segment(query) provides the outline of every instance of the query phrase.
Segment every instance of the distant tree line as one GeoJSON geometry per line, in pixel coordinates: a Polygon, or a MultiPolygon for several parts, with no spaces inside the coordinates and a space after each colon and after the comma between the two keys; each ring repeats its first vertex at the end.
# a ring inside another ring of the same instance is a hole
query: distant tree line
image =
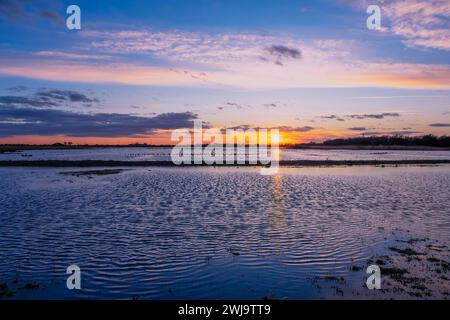
{"type": "Polygon", "coordinates": [[[378,136],[362,137],[344,138],[325,141],[323,145],[333,146],[350,145],[357,145],[376,146],[380,145],[395,146],[419,146],[442,147],[450,147],[450,136],[445,135],[440,137],[433,135],[428,135],[411,137],[405,136],[398,135],[394,136],[378,136]]]}

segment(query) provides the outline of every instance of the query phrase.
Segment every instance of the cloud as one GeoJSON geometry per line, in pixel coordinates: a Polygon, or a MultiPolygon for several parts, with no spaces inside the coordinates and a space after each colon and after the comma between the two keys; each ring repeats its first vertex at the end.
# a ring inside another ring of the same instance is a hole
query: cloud
{"type": "Polygon", "coordinates": [[[52,109],[43,109],[8,107],[0,106],[0,137],[27,135],[39,135],[43,136],[62,135],[73,137],[129,137],[143,135],[147,135],[157,130],[166,130],[193,127],[193,121],[199,117],[195,114],[190,112],[174,113],[166,113],[151,117],[146,117],[123,114],[107,113],[86,114],[52,109]]]}
{"type": "Polygon", "coordinates": [[[399,131],[384,132],[378,131],[366,131],[366,128],[361,128],[355,127],[357,128],[349,128],[350,130],[359,131],[364,131],[358,135],[362,135],[367,136],[374,135],[409,135],[421,133],[421,132],[405,130],[399,131]]]}
{"type": "Polygon", "coordinates": [[[243,131],[251,129],[258,129],[258,128],[248,124],[242,124],[244,125],[239,125],[231,127],[223,128],[222,129],[223,132],[225,132],[225,130],[243,130],[243,131]]]}
{"type": "Polygon", "coordinates": [[[0,59],[0,74],[4,74],[29,78],[44,79],[54,81],[64,81],[88,83],[115,83],[136,85],[181,86],[191,86],[197,84],[205,84],[201,81],[193,78],[189,75],[165,68],[148,66],[131,63],[107,63],[101,64],[82,61],[74,61],[36,60],[16,61],[8,59],[7,61],[0,59]]]}
{"type": "Polygon", "coordinates": [[[263,105],[264,107],[269,108],[276,108],[280,106],[276,103],[267,103],[263,105]]]}
{"type": "Polygon", "coordinates": [[[90,41],[90,45],[91,49],[96,50],[110,54],[116,53],[123,54],[133,53],[138,54],[151,54],[162,59],[179,62],[192,62],[198,64],[211,64],[216,65],[221,62],[229,63],[242,61],[248,59],[256,59],[262,50],[273,37],[247,33],[224,33],[214,34],[198,32],[184,32],[175,30],[163,32],[146,29],[140,30],[104,31],[97,31],[93,30],[80,32],[80,36],[90,41]]]}
{"type": "Polygon", "coordinates": [[[83,104],[99,103],[100,101],[96,98],[91,98],[82,93],[76,91],[68,90],[58,90],[53,90],[40,91],[32,95],[28,96],[0,96],[0,105],[4,106],[27,107],[41,108],[58,107],[70,102],[75,103],[85,103],[83,104]]]}
{"type": "MultiPolygon", "coordinates": [[[[358,120],[367,119],[383,119],[387,117],[398,117],[401,115],[398,113],[381,113],[379,114],[356,114],[344,115],[344,117],[352,119],[360,119],[358,120]]],[[[328,115],[324,116],[319,116],[319,118],[331,120],[342,121],[342,122],[346,120],[336,115],[328,115]]]]}
{"type": "Polygon", "coordinates": [[[217,109],[222,110],[233,108],[237,109],[241,110],[239,109],[249,108],[247,109],[253,108],[249,105],[244,105],[234,102],[227,102],[223,105],[225,106],[221,106],[217,107],[217,109]]]}
{"type": "MultiPolygon", "coordinates": [[[[222,106],[217,107],[217,109],[223,111],[221,110],[231,109],[233,109],[231,108],[240,110],[245,109],[252,109],[256,107],[251,105],[246,104],[242,104],[234,102],[227,102],[222,106]]],[[[281,106],[280,104],[274,103],[266,103],[262,104],[262,107],[265,107],[266,109],[273,108],[277,108],[281,106]]]]}
{"type": "Polygon", "coordinates": [[[352,128],[348,128],[348,130],[357,131],[365,131],[368,129],[364,127],[350,127],[352,128]]]}
{"type": "Polygon", "coordinates": [[[450,127],[450,123],[434,123],[432,124],[428,125],[431,127],[450,127]]]}
{"type": "Polygon", "coordinates": [[[0,16],[1,16],[6,19],[11,20],[15,20],[23,18],[25,15],[23,4],[18,1],[12,0],[1,0],[0,3],[0,16]]]}
{"type": "Polygon", "coordinates": [[[41,1],[38,6],[36,2],[30,1],[6,0],[0,0],[0,17],[10,21],[15,22],[25,23],[29,24],[37,19],[42,18],[51,22],[57,25],[64,25],[64,21],[63,17],[53,10],[54,4],[52,1],[41,1]],[[41,9],[38,7],[46,7],[46,9],[41,9]]]}
{"type": "Polygon", "coordinates": [[[422,95],[396,95],[394,96],[365,96],[353,97],[350,99],[359,100],[383,100],[396,99],[415,98],[426,98],[435,97],[439,97],[441,96],[422,95]]]}
{"type": "Polygon", "coordinates": [[[309,126],[298,127],[286,126],[281,126],[277,127],[274,127],[270,129],[278,129],[283,132],[308,132],[313,130],[316,128],[309,126]]]}
{"type": "Polygon", "coordinates": [[[383,119],[387,117],[398,117],[401,115],[398,113],[383,113],[379,114],[355,114],[347,115],[346,117],[354,119],[383,119]]]}
{"type": "MultiPolygon", "coordinates": [[[[291,48],[286,46],[280,45],[273,45],[271,46],[266,48],[266,51],[272,56],[276,58],[275,63],[275,64],[279,65],[283,65],[283,60],[286,59],[300,59],[301,57],[301,51],[295,48],[291,48]]],[[[268,59],[264,57],[261,57],[263,61],[268,59]]]]}
{"type": "Polygon", "coordinates": [[[390,134],[395,135],[407,135],[418,134],[421,132],[411,131],[394,131],[390,132],[390,134]]]}
{"type": "Polygon", "coordinates": [[[36,96],[48,98],[54,100],[61,100],[73,102],[94,103],[94,102],[98,104],[99,100],[95,98],[90,98],[83,94],[75,91],[67,90],[50,90],[46,91],[36,92],[36,96]]]}
{"type": "Polygon", "coordinates": [[[301,58],[301,54],[300,50],[294,48],[290,48],[286,46],[280,45],[272,45],[272,46],[265,49],[271,54],[275,56],[280,57],[290,58],[297,59],[301,58]]]}
{"type": "Polygon", "coordinates": [[[327,116],[319,116],[319,118],[333,120],[344,122],[346,120],[342,118],[335,115],[329,115],[327,116]]]}
{"type": "Polygon", "coordinates": [[[280,68],[275,65],[255,61],[227,62],[218,57],[215,61],[210,63],[207,78],[193,78],[191,75],[203,72],[195,66],[191,64],[190,74],[171,68],[145,65],[134,61],[127,62],[103,61],[97,63],[89,61],[72,59],[67,61],[51,59],[47,57],[30,57],[26,59],[13,57],[9,58],[0,58],[0,74],[20,77],[41,79],[53,81],[64,81],[90,83],[116,83],[136,85],[177,86],[195,86],[247,88],[261,89],[327,87],[363,87],[367,86],[401,88],[437,88],[441,89],[450,88],[450,66],[441,65],[380,63],[364,63],[353,60],[351,65],[347,65],[342,62],[331,61],[325,64],[310,57],[304,57],[304,63],[296,63],[287,68],[280,68]]]}
{"type": "Polygon", "coordinates": [[[81,31],[79,35],[89,40],[92,50],[97,50],[111,54],[116,53],[125,54],[130,53],[152,55],[162,59],[177,62],[189,62],[197,65],[202,64],[210,67],[227,69],[235,64],[273,61],[281,63],[284,59],[297,60],[303,57],[303,50],[309,56],[318,59],[325,59],[331,57],[339,57],[346,56],[349,48],[343,45],[344,41],[334,41],[324,40],[320,42],[313,42],[308,45],[300,39],[289,36],[279,36],[255,33],[234,32],[214,33],[171,31],[154,31],[147,29],[142,30],[104,31],[81,31]],[[283,45],[274,45],[273,42],[283,42],[283,45]],[[297,47],[305,47],[301,52],[297,47]]]}
{"type": "Polygon", "coordinates": [[[385,134],[385,133],[377,131],[366,131],[361,134],[366,136],[369,135],[380,135],[385,134]]]}
{"type": "Polygon", "coordinates": [[[308,126],[300,127],[296,127],[285,125],[277,126],[269,128],[265,128],[254,126],[248,124],[244,124],[242,125],[234,126],[232,127],[222,128],[221,131],[224,132],[227,130],[247,130],[252,129],[256,130],[261,129],[268,129],[272,130],[276,129],[280,131],[281,132],[287,132],[291,133],[300,132],[308,132],[316,129],[313,127],[308,126]]]}
{"type": "Polygon", "coordinates": [[[39,52],[35,52],[32,54],[37,56],[44,57],[59,58],[68,59],[75,59],[94,60],[105,60],[112,59],[112,56],[104,55],[86,54],[74,53],[70,53],[58,51],[37,51],[39,52]]]}
{"type": "Polygon", "coordinates": [[[450,66],[445,64],[398,63],[391,61],[368,62],[356,55],[359,49],[355,46],[356,41],[336,40],[305,40],[292,35],[270,35],[254,33],[215,33],[174,31],[154,32],[148,29],[139,30],[106,31],[80,30],[72,47],[88,49],[89,55],[83,52],[71,53],[56,51],[41,51],[16,55],[0,55],[0,74],[6,75],[55,81],[64,81],[90,83],[116,83],[136,85],[224,87],[265,89],[327,87],[383,87],[406,88],[450,88],[450,66]],[[277,64],[264,62],[263,60],[282,63],[289,60],[289,68],[279,68],[277,64]],[[280,42],[284,45],[272,45],[280,42]],[[266,59],[260,60],[261,54],[266,59]]]}
{"type": "MultiPolygon", "coordinates": [[[[382,30],[382,32],[388,32],[403,38],[403,43],[409,47],[436,49],[450,51],[450,5],[448,0],[379,0],[379,5],[382,9],[382,18],[390,22],[382,30]]],[[[367,7],[369,1],[358,2],[358,5],[367,7]]]]}
{"type": "Polygon", "coordinates": [[[0,104],[3,105],[19,105],[29,107],[49,107],[58,106],[59,104],[53,101],[49,101],[48,99],[40,99],[17,96],[1,96],[0,99],[0,104]]]}
{"type": "Polygon", "coordinates": [[[47,19],[51,21],[55,24],[58,25],[63,26],[65,25],[63,17],[58,14],[55,12],[47,10],[41,10],[40,13],[40,15],[47,19]]]}
{"type": "Polygon", "coordinates": [[[8,90],[13,92],[20,93],[28,90],[28,87],[27,86],[19,85],[20,86],[16,86],[8,88],[8,90]]]}

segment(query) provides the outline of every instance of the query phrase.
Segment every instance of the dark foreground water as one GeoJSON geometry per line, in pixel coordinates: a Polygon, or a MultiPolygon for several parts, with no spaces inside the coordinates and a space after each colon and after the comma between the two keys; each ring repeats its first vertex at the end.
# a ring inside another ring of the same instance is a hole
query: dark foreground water
{"type": "Polygon", "coordinates": [[[0,168],[0,299],[28,298],[219,299],[279,299],[361,297],[390,298],[430,297],[447,298],[450,286],[448,265],[450,240],[450,166],[377,168],[373,167],[336,168],[285,168],[274,176],[261,176],[256,168],[170,168],[132,169],[110,175],[64,175],[60,173],[79,169],[0,168]],[[405,270],[412,282],[384,277],[382,291],[370,291],[365,286],[365,268],[375,262],[395,270],[405,270]],[[66,267],[76,263],[82,271],[82,291],[66,289],[66,267]]]}

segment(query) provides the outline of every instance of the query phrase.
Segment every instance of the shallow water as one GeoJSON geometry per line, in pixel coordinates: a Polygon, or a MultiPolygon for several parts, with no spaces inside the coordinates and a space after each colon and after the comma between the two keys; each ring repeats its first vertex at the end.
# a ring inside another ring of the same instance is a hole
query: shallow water
{"type": "MultiPolygon", "coordinates": [[[[88,160],[104,160],[127,161],[170,161],[171,148],[140,148],[124,147],[122,148],[99,148],[52,150],[31,150],[9,153],[0,153],[0,160],[71,160],[75,161],[88,160]]],[[[426,160],[446,159],[450,161],[450,150],[427,151],[413,150],[336,150],[304,149],[280,149],[280,160],[426,160]]]]}
{"type": "MultiPolygon", "coordinates": [[[[319,290],[313,281],[318,277],[330,276],[350,278],[352,265],[365,265],[378,249],[387,243],[392,232],[405,232],[411,237],[426,237],[446,246],[450,246],[450,166],[387,168],[363,167],[343,168],[284,168],[276,176],[261,176],[256,168],[150,168],[130,169],[118,174],[102,176],[72,176],[59,173],[77,169],[18,168],[0,168],[0,282],[17,288],[14,298],[70,298],[215,299],[224,298],[241,299],[266,298],[287,299],[333,297],[333,291],[319,290]],[[66,290],[66,268],[72,264],[78,264],[82,271],[82,291],[66,290]],[[29,290],[20,288],[31,281],[38,283],[40,288],[29,290]]],[[[350,283],[350,289],[366,290],[361,279],[350,283]]]]}

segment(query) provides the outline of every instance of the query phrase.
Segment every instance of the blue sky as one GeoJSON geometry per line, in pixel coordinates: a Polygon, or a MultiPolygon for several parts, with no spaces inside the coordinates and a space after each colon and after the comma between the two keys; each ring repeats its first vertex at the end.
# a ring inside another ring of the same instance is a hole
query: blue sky
{"type": "Polygon", "coordinates": [[[450,134],[450,6],[447,0],[374,1],[381,7],[382,26],[381,30],[368,30],[366,26],[368,2],[362,1],[206,1],[41,1],[37,4],[31,1],[5,0],[0,6],[0,142],[53,142],[65,138],[80,142],[101,141],[114,143],[135,140],[167,141],[168,133],[180,125],[190,125],[193,119],[200,119],[215,127],[252,126],[283,127],[292,141],[320,141],[328,138],[366,134],[450,134]],[[81,8],[82,30],[68,30],[65,25],[66,7],[75,3],[81,8]],[[104,120],[101,125],[107,127],[114,121],[114,130],[97,130],[85,115],[104,120]],[[69,129],[74,115],[86,124],[69,129]],[[173,126],[167,124],[167,119],[173,120],[173,126]],[[115,117],[116,113],[130,117],[115,117]],[[15,118],[14,114],[29,118],[15,118]],[[141,128],[148,123],[149,130],[141,128]]]}

